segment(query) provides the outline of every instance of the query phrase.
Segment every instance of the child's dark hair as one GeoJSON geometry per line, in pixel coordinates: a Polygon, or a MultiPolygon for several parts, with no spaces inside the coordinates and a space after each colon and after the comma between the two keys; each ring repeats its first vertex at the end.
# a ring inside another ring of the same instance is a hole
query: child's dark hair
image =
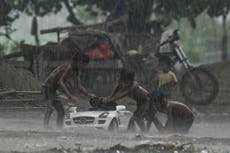
{"type": "Polygon", "coordinates": [[[152,92],[150,95],[150,101],[154,103],[162,103],[165,96],[164,95],[161,91],[157,90],[153,91],[152,92]]]}
{"type": "Polygon", "coordinates": [[[122,68],[120,71],[120,80],[125,81],[134,81],[135,76],[135,72],[133,70],[125,68],[122,68]]]}
{"type": "Polygon", "coordinates": [[[168,56],[164,55],[160,56],[158,60],[160,64],[161,63],[164,63],[168,65],[169,66],[171,66],[171,60],[168,56]]]}
{"type": "Polygon", "coordinates": [[[88,56],[82,52],[79,52],[75,53],[75,54],[72,59],[74,61],[82,61],[84,63],[89,63],[90,60],[88,56]]]}

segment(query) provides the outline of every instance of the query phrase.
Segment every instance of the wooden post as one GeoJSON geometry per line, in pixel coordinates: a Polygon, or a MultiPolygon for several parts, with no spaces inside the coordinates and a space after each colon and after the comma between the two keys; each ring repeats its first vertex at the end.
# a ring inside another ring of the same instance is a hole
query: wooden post
{"type": "Polygon", "coordinates": [[[227,18],[227,14],[224,14],[222,17],[222,60],[227,60],[228,58],[228,43],[227,45],[228,40],[227,29],[226,22],[227,18]]]}
{"type": "Polygon", "coordinates": [[[216,44],[217,41],[216,36],[216,32],[217,34],[216,29],[216,25],[215,18],[213,17],[211,17],[212,32],[212,46],[213,48],[212,49],[214,53],[214,55],[213,60],[217,62],[219,58],[217,57],[219,57],[218,54],[218,50],[216,44]]]}
{"type": "Polygon", "coordinates": [[[59,44],[60,41],[60,31],[57,31],[57,40],[59,44]]]}

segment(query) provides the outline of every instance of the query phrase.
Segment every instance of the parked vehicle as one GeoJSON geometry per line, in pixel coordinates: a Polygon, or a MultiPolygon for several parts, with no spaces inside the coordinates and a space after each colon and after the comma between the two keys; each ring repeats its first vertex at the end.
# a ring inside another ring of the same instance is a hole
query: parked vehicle
{"type": "Polygon", "coordinates": [[[199,104],[203,105],[211,103],[216,97],[218,93],[219,87],[218,82],[214,75],[205,68],[201,66],[197,67],[193,67],[190,62],[186,55],[182,49],[177,42],[179,39],[178,31],[177,29],[175,30],[171,30],[165,31],[162,35],[160,45],[160,49],[158,53],[157,52],[157,56],[166,55],[171,59],[172,66],[174,66],[176,62],[180,62],[183,66],[185,70],[185,72],[181,79],[179,84],[182,95],[186,100],[187,101],[193,104],[199,104]]]}

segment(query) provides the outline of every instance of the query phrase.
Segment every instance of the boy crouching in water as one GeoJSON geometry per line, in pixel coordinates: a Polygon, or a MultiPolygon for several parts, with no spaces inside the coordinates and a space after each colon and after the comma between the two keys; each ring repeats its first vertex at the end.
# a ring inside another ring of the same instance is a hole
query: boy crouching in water
{"type": "Polygon", "coordinates": [[[118,100],[122,98],[127,96],[131,98],[136,101],[137,108],[135,112],[134,113],[134,118],[138,125],[142,131],[145,131],[145,127],[144,120],[146,113],[146,111],[149,107],[149,101],[148,103],[149,97],[149,93],[147,90],[140,86],[138,82],[134,81],[135,74],[134,71],[123,68],[120,72],[120,76],[118,84],[115,89],[111,96],[102,98],[102,102],[107,103],[118,100]]]}
{"type": "Polygon", "coordinates": [[[47,104],[47,108],[45,113],[44,122],[44,127],[47,128],[49,123],[50,117],[54,109],[56,110],[57,114],[57,119],[56,124],[57,122],[57,127],[62,128],[63,124],[64,114],[64,109],[62,103],[58,99],[56,92],[58,90],[64,93],[68,98],[71,102],[77,102],[77,97],[76,97],[70,93],[65,84],[65,81],[73,76],[75,80],[76,79],[77,88],[86,96],[89,98],[95,98],[94,94],[87,92],[85,88],[81,85],[81,83],[79,75],[80,71],[89,63],[89,57],[83,53],[79,52],[74,55],[74,56],[71,62],[70,63],[66,63],[57,67],[56,69],[52,71],[48,77],[43,83],[42,92],[46,100],[47,104]]]}
{"type": "MultiPolygon", "coordinates": [[[[188,133],[193,123],[194,119],[194,115],[192,111],[189,107],[182,103],[175,101],[168,101],[163,94],[159,91],[154,91],[151,95],[151,101],[156,110],[157,111],[167,114],[167,121],[164,127],[155,115],[152,119],[153,124],[154,123],[156,127],[160,132],[167,133],[180,133],[184,134],[188,133]]],[[[148,131],[151,125],[151,121],[149,120],[147,124],[147,129],[148,131]]]]}

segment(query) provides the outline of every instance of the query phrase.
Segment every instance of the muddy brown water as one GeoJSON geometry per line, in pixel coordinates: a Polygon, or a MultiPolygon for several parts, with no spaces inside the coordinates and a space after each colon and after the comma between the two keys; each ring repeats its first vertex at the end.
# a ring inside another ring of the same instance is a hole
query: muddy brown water
{"type": "MultiPolygon", "coordinates": [[[[128,148],[134,148],[139,145],[144,144],[154,144],[175,143],[179,144],[192,143],[196,149],[192,152],[200,152],[205,149],[206,151],[218,153],[228,153],[225,151],[230,151],[230,112],[220,110],[215,112],[215,106],[208,108],[211,110],[206,112],[199,112],[203,109],[198,109],[196,113],[196,119],[188,135],[160,135],[153,125],[150,133],[140,133],[140,130],[136,133],[128,133],[124,132],[116,133],[110,133],[106,131],[79,128],[75,129],[66,129],[60,130],[55,128],[55,122],[56,114],[53,114],[51,121],[51,125],[54,129],[45,130],[43,127],[42,121],[44,114],[44,109],[35,109],[31,110],[19,109],[9,109],[5,108],[0,109],[0,152],[36,152],[40,153],[45,152],[113,152],[119,152],[119,150],[111,150],[112,146],[119,144],[128,148]]],[[[166,119],[164,115],[158,114],[163,123],[166,119]]],[[[138,152],[152,152],[156,150],[149,150],[135,151],[138,152]]],[[[132,152],[135,150],[123,150],[123,152],[132,152]]]]}

